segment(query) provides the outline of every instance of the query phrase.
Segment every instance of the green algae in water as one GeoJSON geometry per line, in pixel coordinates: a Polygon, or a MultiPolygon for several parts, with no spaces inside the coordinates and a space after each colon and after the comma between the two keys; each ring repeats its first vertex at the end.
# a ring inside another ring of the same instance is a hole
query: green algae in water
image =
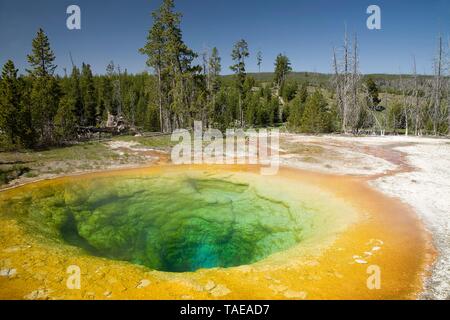
{"type": "Polygon", "coordinates": [[[274,253],[288,249],[299,243],[317,228],[318,214],[312,206],[305,206],[304,201],[293,200],[286,196],[274,199],[267,195],[276,191],[264,193],[251,179],[238,179],[234,176],[214,175],[203,172],[177,173],[98,177],[85,180],[76,179],[72,181],[47,185],[29,189],[21,195],[5,200],[0,208],[2,213],[14,217],[24,224],[31,232],[43,235],[47,238],[81,248],[92,255],[131,262],[161,271],[178,272],[193,271],[204,268],[229,267],[250,264],[263,259],[274,253]]]}

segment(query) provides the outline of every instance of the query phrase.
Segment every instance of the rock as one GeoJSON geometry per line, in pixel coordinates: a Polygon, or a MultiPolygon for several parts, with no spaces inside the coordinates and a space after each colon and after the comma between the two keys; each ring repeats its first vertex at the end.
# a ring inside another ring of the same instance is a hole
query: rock
{"type": "Polygon", "coordinates": [[[303,291],[298,291],[288,290],[284,292],[284,296],[287,298],[292,299],[306,299],[307,295],[307,293],[303,291]]]}
{"type": "Polygon", "coordinates": [[[381,246],[385,243],[382,240],[378,239],[371,239],[365,244],[370,245],[376,245],[381,246]]]}
{"type": "Polygon", "coordinates": [[[9,277],[7,278],[13,277],[17,274],[17,270],[15,269],[8,268],[6,269],[1,269],[0,272],[0,276],[9,277]]]}
{"type": "Polygon", "coordinates": [[[270,276],[266,275],[265,278],[265,279],[269,280],[274,283],[278,283],[277,284],[281,283],[281,281],[277,279],[273,278],[270,276]]]}
{"type": "Polygon", "coordinates": [[[321,276],[314,274],[312,275],[308,275],[307,278],[308,280],[313,281],[319,281],[323,278],[321,276]]]}
{"type": "Polygon", "coordinates": [[[107,280],[108,283],[110,284],[114,284],[118,282],[116,278],[112,277],[109,277],[107,280]]]}
{"type": "Polygon", "coordinates": [[[226,287],[223,285],[217,285],[209,292],[215,297],[221,297],[226,295],[232,292],[231,291],[226,287]]]}
{"type": "Polygon", "coordinates": [[[355,262],[359,264],[367,264],[368,262],[366,260],[360,259],[356,259],[355,262]]]}
{"type": "Polygon", "coordinates": [[[242,265],[244,266],[240,266],[236,268],[238,270],[244,273],[248,273],[252,271],[252,267],[251,267],[247,265],[242,265]]]}
{"type": "Polygon", "coordinates": [[[270,285],[269,288],[276,293],[278,293],[286,291],[289,288],[283,285],[270,285]]]}
{"type": "Polygon", "coordinates": [[[306,261],[304,264],[304,265],[312,267],[318,266],[319,264],[319,262],[315,260],[309,260],[311,261],[306,261]]]}
{"type": "Polygon", "coordinates": [[[95,294],[94,292],[86,292],[85,297],[90,300],[94,300],[96,295],[95,294]]]}
{"type": "Polygon", "coordinates": [[[31,300],[41,300],[48,299],[48,297],[51,292],[51,290],[45,289],[38,289],[25,296],[24,295],[24,299],[31,300]]]}
{"type": "Polygon", "coordinates": [[[3,250],[5,252],[15,252],[25,250],[31,248],[31,245],[17,245],[19,246],[15,246],[9,247],[3,250]]]}
{"type": "MultiPolygon", "coordinates": [[[[362,257],[358,255],[354,255],[353,258],[355,263],[361,264],[365,264],[369,263],[367,261],[362,258],[364,257],[362,257]]],[[[365,259],[366,258],[370,255],[366,255],[366,256],[365,259]]]]}
{"type": "Polygon", "coordinates": [[[206,285],[205,284],[204,288],[206,291],[210,291],[216,287],[216,285],[213,281],[209,280],[211,281],[208,281],[206,285]]]}
{"type": "Polygon", "coordinates": [[[139,283],[136,288],[141,289],[142,289],[150,285],[151,283],[151,281],[147,279],[142,279],[139,283]]]}

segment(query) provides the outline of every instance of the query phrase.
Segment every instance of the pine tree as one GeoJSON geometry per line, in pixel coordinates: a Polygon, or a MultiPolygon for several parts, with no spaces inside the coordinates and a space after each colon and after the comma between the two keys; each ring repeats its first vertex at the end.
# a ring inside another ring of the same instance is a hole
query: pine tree
{"type": "Polygon", "coordinates": [[[275,84],[277,87],[279,91],[278,92],[280,93],[284,85],[287,76],[292,70],[291,64],[289,58],[285,55],[279,54],[276,59],[275,66],[275,84]]]}
{"type": "Polygon", "coordinates": [[[163,35],[167,42],[165,45],[165,52],[168,63],[167,67],[172,68],[177,72],[190,71],[192,61],[198,56],[183,42],[182,33],[180,26],[182,17],[181,13],[175,12],[174,0],[164,0],[160,9],[161,19],[164,29],[163,35]]]}
{"type": "Polygon", "coordinates": [[[309,96],[306,102],[304,111],[302,117],[301,124],[300,128],[302,132],[311,133],[319,133],[330,132],[331,128],[331,120],[329,115],[327,111],[327,103],[321,92],[318,90],[316,90],[313,95],[309,96]]]}
{"type": "Polygon", "coordinates": [[[243,116],[244,116],[243,112],[242,103],[244,92],[244,85],[246,78],[246,69],[245,60],[249,55],[248,44],[244,39],[240,39],[234,46],[231,56],[235,64],[229,67],[235,73],[236,77],[236,85],[239,91],[239,120],[242,127],[243,125],[243,116]]]}
{"type": "Polygon", "coordinates": [[[192,66],[192,62],[198,56],[184,42],[182,38],[182,32],[180,27],[182,14],[174,11],[174,0],[164,0],[161,10],[161,15],[164,28],[164,36],[167,41],[166,45],[167,71],[169,77],[172,81],[169,92],[169,102],[173,115],[173,119],[170,125],[171,129],[180,127],[185,124],[193,125],[192,120],[189,115],[189,109],[192,108],[197,101],[198,97],[189,94],[193,89],[195,80],[194,75],[202,69],[198,66],[192,66]]]}
{"type": "Polygon", "coordinates": [[[300,88],[300,90],[298,94],[298,97],[300,101],[300,103],[305,103],[308,97],[308,83],[303,83],[300,88]]]}
{"type": "Polygon", "coordinates": [[[297,81],[286,81],[282,88],[281,95],[286,103],[287,103],[293,99],[294,99],[297,93],[299,87],[297,81]]]}
{"type": "Polygon", "coordinates": [[[5,147],[10,148],[33,147],[33,132],[31,122],[31,117],[28,105],[26,82],[17,77],[17,70],[11,60],[8,60],[4,66],[2,72],[0,79],[0,135],[4,136],[5,147]]]}
{"type": "Polygon", "coordinates": [[[68,87],[64,89],[67,95],[73,100],[74,104],[74,111],[77,118],[77,122],[80,126],[83,122],[84,118],[84,114],[83,101],[81,89],[80,80],[81,75],[78,67],[73,66],[71,75],[68,83],[68,87]]]}
{"type": "Polygon", "coordinates": [[[288,121],[288,126],[290,130],[297,131],[300,129],[305,108],[305,104],[308,98],[308,83],[303,83],[300,88],[300,89],[293,100],[289,102],[289,114],[287,119],[288,121]]]}
{"type": "Polygon", "coordinates": [[[32,83],[30,79],[22,76],[18,77],[20,89],[19,88],[20,96],[20,110],[16,116],[18,125],[20,140],[21,140],[20,147],[31,148],[35,146],[35,132],[32,121],[31,104],[30,99],[32,87],[32,83]]]}
{"type": "Polygon", "coordinates": [[[98,94],[97,113],[101,119],[105,120],[107,117],[108,112],[111,113],[112,107],[112,87],[111,80],[109,76],[103,76],[100,81],[98,90],[98,94]]]}
{"type": "Polygon", "coordinates": [[[11,60],[8,60],[4,66],[2,71],[2,75],[0,85],[0,134],[4,135],[4,140],[6,143],[6,147],[11,148],[16,147],[19,141],[19,129],[17,121],[17,115],[20,110],[20,100],[19,83],[17,77],[17,73],[18,71],[11,60]]]}
{"type": "Polygon", "coordinates": [[[219,92],[221,83],[220,80],[221,64],[221,60],[218,49],[214,47],[211,52],[208,63],[208,88],[207,88],[209,96],[209,112],[214,112],[216,105],[216,101],[217,93],[219,92]]]}
{"type": "Polygon", "coordinates": [[[39,77],[52,76],[57,66],[54,63],[55,57],[53,51],[51,50],[49,40],[42,29],[40,28],[37,33],[37,37],[33,39],[32,46],[32,54],[27,56],[29,64],[31,65],[32,69],[27,70],[32,76],[39,77]]]}
{"type": "Polygon", "coordinates": [[[261,73],[262,57],[262,52],[260,51],[258,51],[257,56],[257,60],[258,72],[261,73]]]}
{"type": "Polygon", "coordinates": [[[56,137],[60,142],[65,141],[70,141],[76,138],[77,127],[78,123],[78,118],[76,114],[76,101],[73,97],[69,96],[64,96],[60,101],[58,110],[54,120],[55,124],[55,129],[56,137]]]}
{"type": "Polygon", "coordinates": [[[54,63],[55,57],[50,47],[49,41],[43,30],[39,29],[36,37],[32,43],[32,53],[28,56],[28,60],[32,68],[27,70],[33,79],[33,86],[30,99],[31,107],[32,121],[39,135],[39,143],[46,144],[52,143],[54,138],[53,133],[53,120],[58,108],[60,90],[57,81],[53,76],[56,66],[54,63]]]}
{"type": "Polygon", "coordinates": [[[30,97],[32,121],[34,127],[38,134],[38,143],[45,145],[48,145],[54,142],[53,130],[54,128],[53,123],[54,117],[58,109],[60,89],[56,80],[52,77],[46,77],[42,78],[37,78],[33,80],[33,86],[30,97]]]}
{"type": "Polygon", "coordinates": [[[158,96],[159,118],[160,127],[161,131],[164,131],[163,116],[163,102],[165,94],[163,84],[163,70],[165,67],[163,58],[165,54],[165,48],[164,27],[161,20],[161,13],[159,10],[152,13],[153,21],[153,25],[149,32],[146,45],[140,49],[140,52],[148,56],[147,65],[155,70],[158,83],[158,96]]]}
{"type": "Polygon", "coordinates": [[[160,114],[160,122],[162,130],[166,132],[193,121],[190,116],[194,110],[199,97],[195,94],[196,76],[202,69],[198,66],[192,66],[192,62],[198,56],[184,42],[182,38],[181,23],[181,14],[175,11],[174,0],[164,0],[160,8],[153,13],[154,23],[149,32],[146,45],[140,50],[149,57],[147,64],[156,70],[158,81],[159,100],[160,114]]]}
{"type": "Polygon", "coordinates": [[[90,65],[83,63],[82,66],[82,71],[80,83],[83,105],[84,120],[83,124],[90,126],[96,126],[96,111],[95,88],[93,78],[93,76],[90,65]]]}
{"type": "Polygon", "coordinates": [[[220,84],[221,62],[221,57],[220,59],[218,48],[214,47],[211,52],[211,55],[209,59],[209,73],[211,86],[210,90],[214,93],[218,92],[220,88],[220,84]]]}
{"type": "Polygon", "coordinates": [[[249,55],[248,44],[243,38],[235,44],[231,55],[232,59],[235,63],[234,65],[230,66],[230,69],[236,74],[237,78],[237,86],[241,91],[246,78],[246,69],[245,60],[249,55]]]}
{"type": "Polygon", "coordinates": [[[378,87],[375,82],[372,78],[368,78],[366,81],[366,85],[368,93],[368,100],[369,98],[368,104],[371,109],[376,109],[376,107],[380,104],[381,100],[379,98],[379,92],[378,87]]]}

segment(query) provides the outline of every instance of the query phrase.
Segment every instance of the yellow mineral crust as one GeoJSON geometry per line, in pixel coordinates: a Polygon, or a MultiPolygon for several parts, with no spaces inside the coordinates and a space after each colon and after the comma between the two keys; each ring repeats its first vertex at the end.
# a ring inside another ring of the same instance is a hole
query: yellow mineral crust
{"type": "MultiPolygon", "coordinates": [[[[129,263],[91,256],[77,248],[62,244],[49,242],[38,234],[31,234],[12,217],[0,219],[0,299],[414,299],[421,291],[428,268],[434,260],[435,253],[428,234],[409,207],[370,188],[362,178],[326,175],[285,168],[281,168],[276,177],[261,177],[270,185],[272,178],[294,189],[298,186],[306,185],[329,194],[342,203],[342,208],[349,208],[356,213],[355,217],[343,220],[344,227],[320,239],[312,238],[286,251],[277,253],[254,264],[222,269],[203,269],[195,272],[179,273],[160,272],[129,263]],[[67,283],[69,276],[66,269],[73,264],[81,269],[81,289],[69,289],[67,283]],[[374,287],[374,270],[379,272],[379,288],[374,287]]],[[[257,176],[259,168],[255,166],[204,166],[171,168],[163,166],[142,169],[115,171],[45,181],[0,193],[1,197],[11,197],[30,188],[69,181],[73,179],[90,179],[101,176],[156,173],[171,170],[208,170],[214,172],[250,173],[257,176]]]]}

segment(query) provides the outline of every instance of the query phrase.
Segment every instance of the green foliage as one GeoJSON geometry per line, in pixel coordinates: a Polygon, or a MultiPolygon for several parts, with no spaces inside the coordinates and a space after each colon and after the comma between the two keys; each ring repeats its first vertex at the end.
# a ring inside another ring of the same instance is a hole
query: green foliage
{"type": "Polygon", "coordinates": [[[305,106],[301,120],[300,129],[301,132],[310,133],[322,133],[331,132],[332,128],[332,120],[331,115],[329,112],[327,103],[322,94],[318,89],[312,95],[308,97],[305,106]]]}
{"type": "Polygon", "coordinates": [[[83,100],[82,95],[80,83],[80,77],[81,77],[79,69],[75,66],[73,66],[71,75],[67,82],[67,84],[64,91],[70,98],[74,100],[75,105],[74,110],[80,124],[82,123],[84,116],[83,100]]]}
{"type": "Polygon", "coordinates": [[[211,55],[209,61],[209,73],[208,73],[210,84],[210,91],[213,93],[217,93],[220,87],[221,58],[220,58],[218,49],[215,46],[212,50],[211,55]]]}
{"type": "Polygon", "coordinates": [[[112,99],[112,91],[113,91],[111,78],[108,76],[103,76],[98,78],[97,85],[97,91],[98,95],[97,100],[97,113],[101,119],[105,120],[107,117],[107,112],[112,113],[113,106],[112,99]]]}
{"type": "Polygon", "coordinates": [[[298,83],[295,81],[287,81],[282,87],[281,91],[281,95],[286,102],[288,102],[292,100],[296,96],[298,89],[298,83]]]}
{"type": "Polygon", "coordinates": [[[379,91],[378,87],[373,79],[374,78],[369,77],[368,79],[367,77],[366,84],[365,82],[368,91],[369,99],[368,104],[370,107],[374,107],[378,106],[381,101],[381,99],[379,99],[379,91]]]}
{"type": "Polygon", "coordinates": [[[263,59],[262,54],[262,52],[260,51],[258,51],[257,56],[257,64],[259,72],[260,74],[261,70],[262,60],[263,59]]]}
{"type": "Polygon", "coordinates": [[[183,124],[188,124],[192,121],[187,110],[193,109],[198,101],[198,96],[189,94],[198,74],[201,69],[199,66],[192,66],[192,62],[198,56],[184,42],[182,38],[181,23],[181,14],[174,11],[174,0],[164,0],[160,8],[153,12],[153,25],[148,34],[147,42],[140,52],[148,56],[147,65],[151,67],[155,70],[158,81],[158,99],[160,123],[161,130],[166,132],[179,127],[183,124]]]}
{"type": "Polygon", "coordinates": [[[217,94],[216,102],[214,108],[213,112],[211,116],[211,122],[212,126],[219,129],[223,131],[227,128],[234,127],[235,125],[234,119],[237,119],[239,112],[239,93],[238,89],[234,86],[230,87],[222,87],[217,94]]]}
{"type": "Polygon", "coordinates": [[[17,71],[12,61],[8,60],[4,66],[2,72],[2,76],[0,84],[0,133],[3,135],[7,145],[11,147],[15,146],[18,142],[19,136],[17,118],[17,113],[20,109],[20,100],[19,83],[17,77],[17,71]]]}
{"type": "Polygon", "coordinates": [[[234,45],[231,56],[234,63],[236,63],[229,67],[234,72],[236,76],[236,85],[242,93],[244,90],[244,83],[246,79],[246,69],[245,60],[249,55],[248,44],[243,38],[234,45]]]}
{"type": "Polygon", "coordinates": [[[280,122],[279,115],[280,112],[279,107],[279,103],[277,98],[270,95],[269,96],[265,96],[263,91],[259,90],[259,91],[247,94],[244,104],[246,111],[246,124],[249,126],[261,127],[272,126],[280,122]]]}
{"type": "Polygon", "coordinates": [[[24,147],[30,147],[33,143],[33,132],[31,124],[31,116],[28,104],[28,96],[27,83],[21,79],[17,78],[17,71],[12,61],[8,60],[4,66],[2,72],[2,76],[0,82],[0,136],[2,136],[3,146],[9,149],[24,147]]]}
{"type": "Polygon", "coordinates": [[[58,108],[60,93],[60,88],[57,79],[53,76],[56,66],[54,63],[55,57],[50,47],[49,41],[43,30],[39,29],[37,35],[32,43],[32,52],[28,57],[28,61],[32,69],[27,70],[33,79],[33,83],[30,96],[31,112],[31,117],[33,126],[38,134],[38,144],[43,144],[47,145],[54,142],[54,132],[53,120],[58,108]]]}
{"type": "Polygon", "coordinates": [[[53,76],[55,70],[57,66],[54,64],[55,56],[53,52],[50,47],[49,39],[41,28],[40,28],[37,33],[36,37],[33,39],[32,46],[32,53],[27,56],[31,69],[27,70],[30,74],[36,77],[42,77],[53,76]]]}
{"type": "Polygon", "coordinates": [[[287,76],[292,70],[291,64],[289,59],[286,55],[280,54],[276,57],[275,66],[275,80],[274,80],[277,87],[281,90],[286,80],[287,76]]]}
{"type": "Polygon", "coordinates": [[[388,112],[388,127],[393,130],[394,133],[396,133],[398,129],[404,127],[404,120],[403,109],[401,104],[397,102],[396,102],[391,105],[391,106],[388,112]]]}
{"type": "Polygon", "coordinates": [[[288,127],[291,130],[295,131],[299,131],[302,121],[303,113],[305,108],[305,104],[300,102],[300,100],[297,96],[289,105],[288,127]]]}
{"type": "Polygon", "coordinates": [[[70,141],[76,138],[76,129],[78,121],[76,113],[76,102],[71,96],[66,96],[61,99],[59,103],[59,107],[54,121],[56,129],[55,130],[56,136],[58,141],[70,141]]]}
{"type": "Polygon", "coordinates": [[[305,103],[308,97],[308,83],[303,83],[298,94],[298,97],[300,101],[300,103],[305,103]]]}
{"type": "Polygon", "coordinates": [[[59,102],[60,90],[57,80],[52,77],[47,76],[34,79],[33,81],[33,85],[30,97],[32,122],[34,128],[38,134],[38,139],[37,143],[41,145],[50,145],[55,142],[53,132],[54,127],[53,124],[54,117],[57,111],[59,102]]]}
{"type": "Polygon", "coordinates": [[[91,69],[89,64],[82,63],[82,72],[80,81],[80,85],[81,93],[83,104],[83,114],[84,116],[81,122],[89,126],[94,126],[96,123],[96,100],[95,96],[96,92],[91,69]]]}

